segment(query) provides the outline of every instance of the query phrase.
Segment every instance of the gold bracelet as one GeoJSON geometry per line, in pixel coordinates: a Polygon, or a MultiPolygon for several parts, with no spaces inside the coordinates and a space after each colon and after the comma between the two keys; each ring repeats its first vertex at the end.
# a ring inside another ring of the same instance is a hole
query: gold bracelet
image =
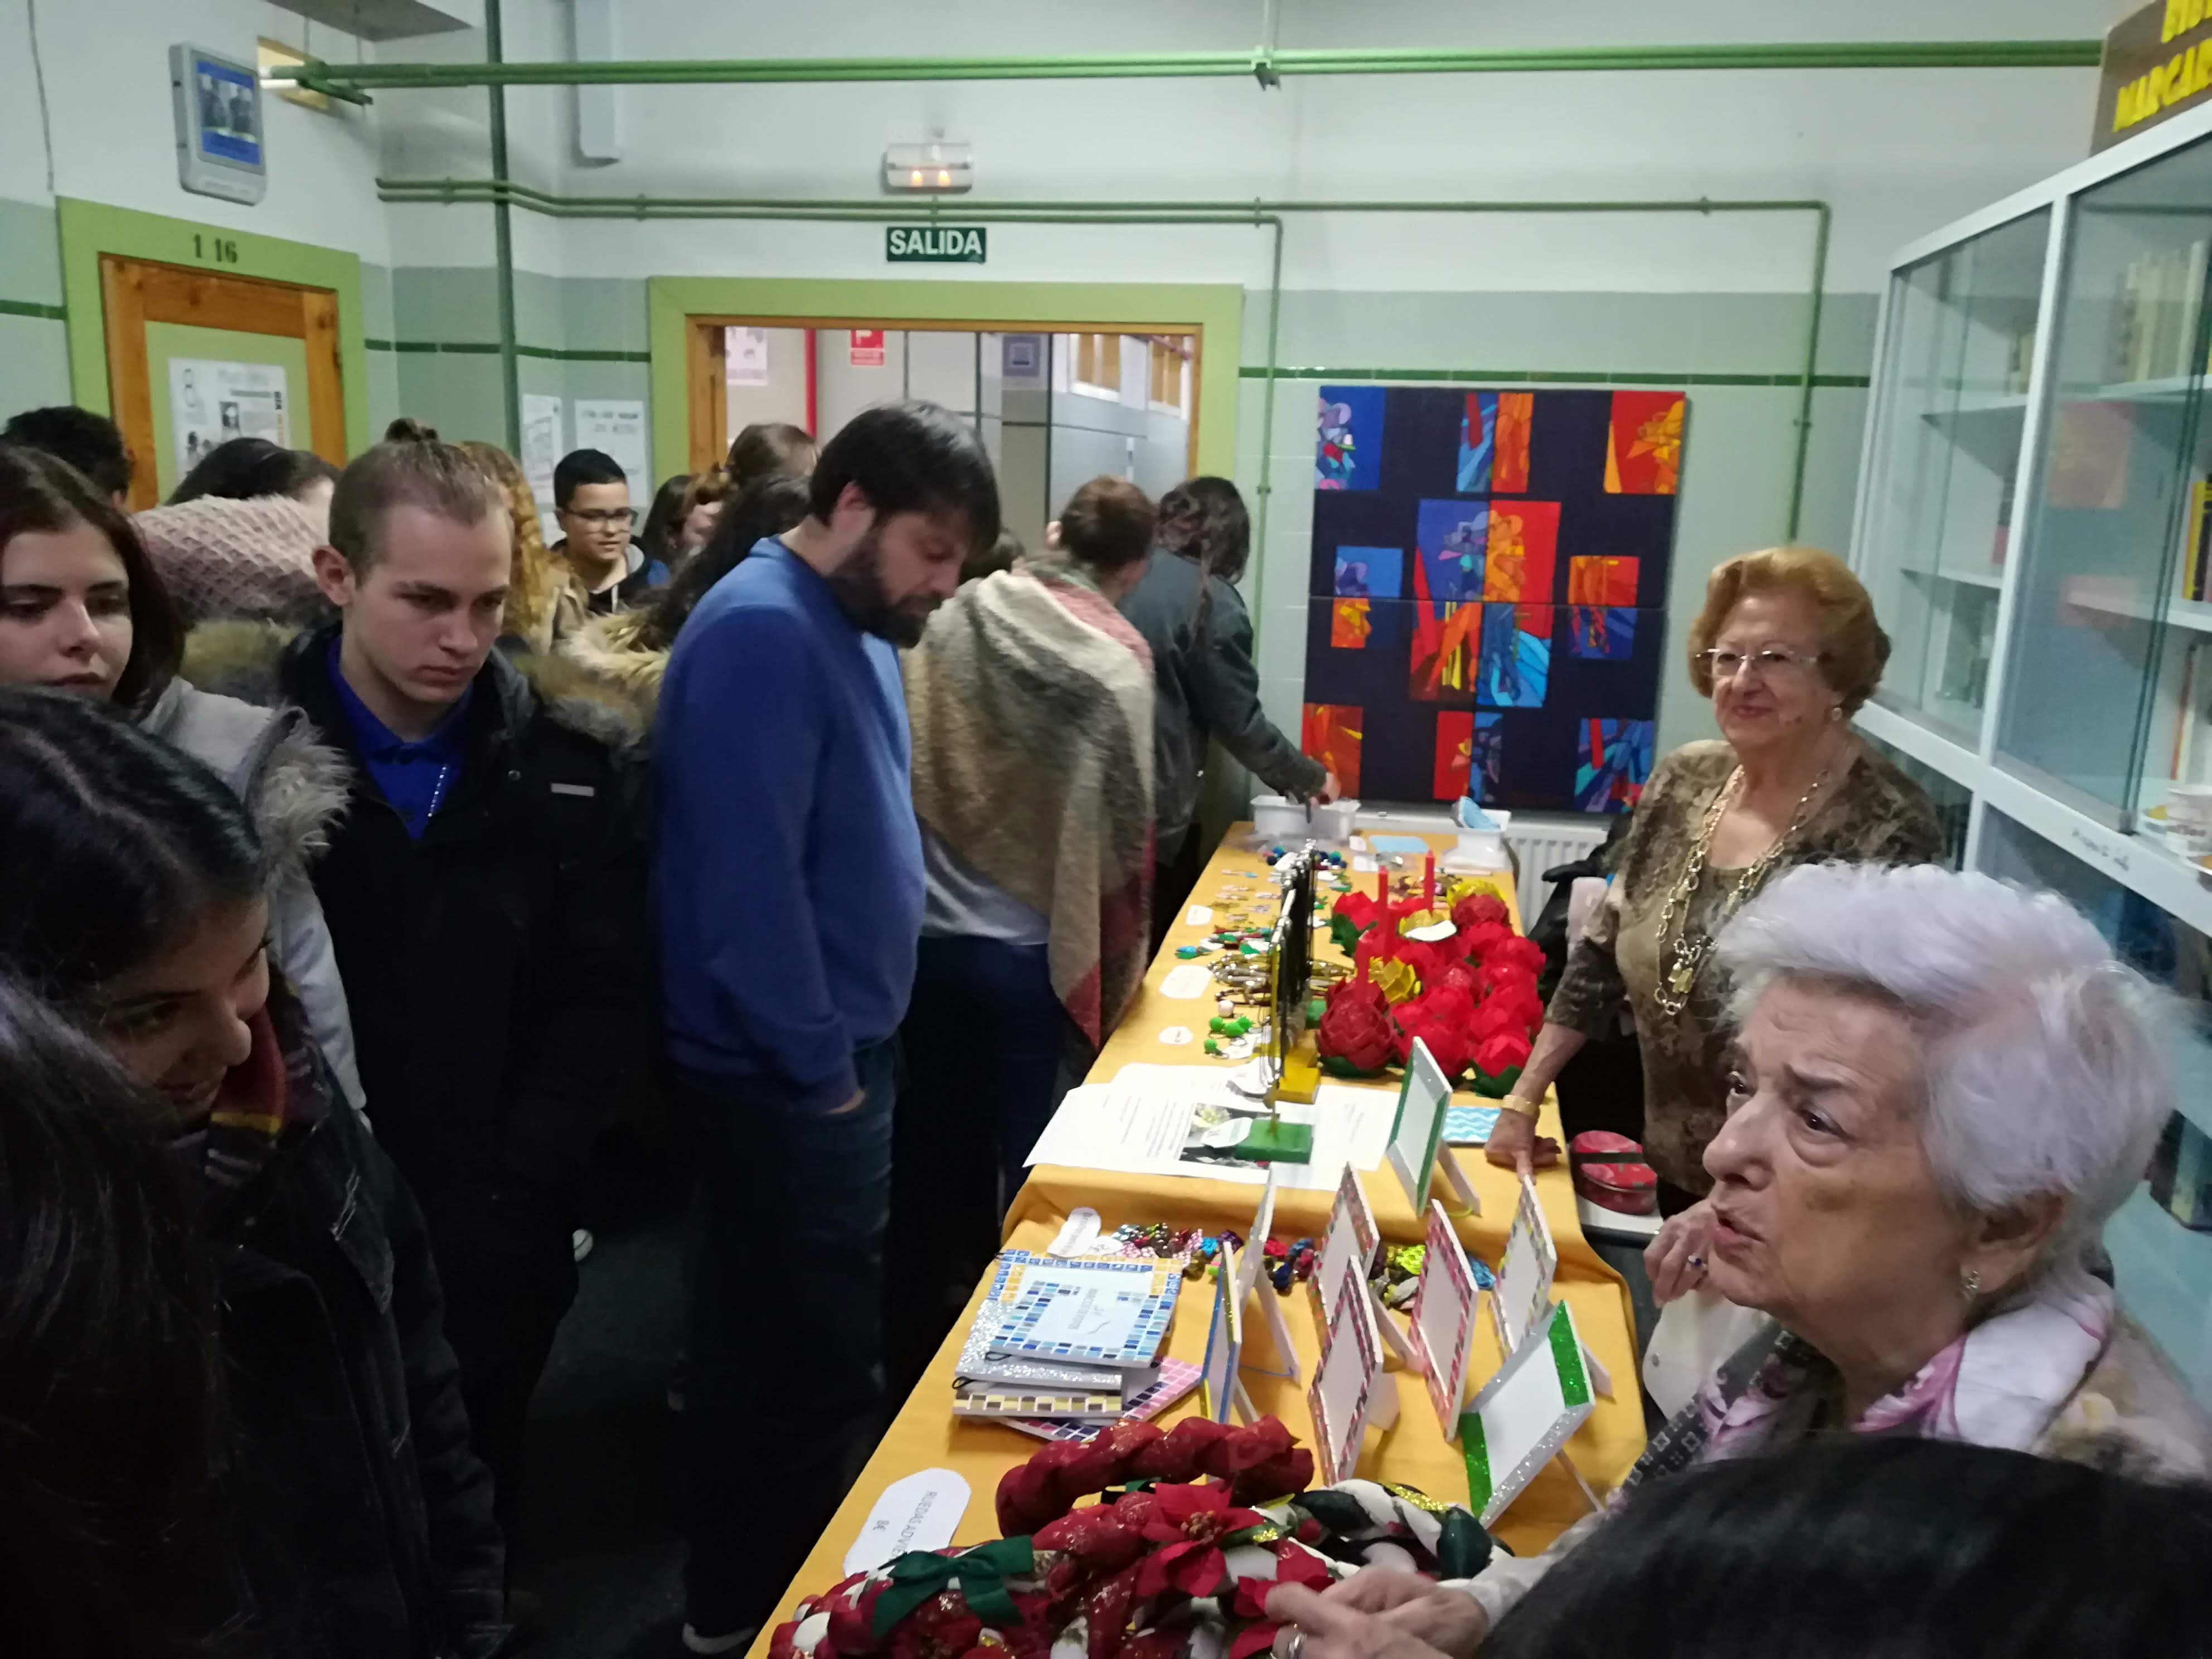
{"type": "Polygon", "coordinates": [[[1540,1119],[1541,1109],[1541,1103],[1515,1094],[1510,1094],[1498,1102],[1499,1109],[1526,1117],[1533,1123],[1540,1119]]]}

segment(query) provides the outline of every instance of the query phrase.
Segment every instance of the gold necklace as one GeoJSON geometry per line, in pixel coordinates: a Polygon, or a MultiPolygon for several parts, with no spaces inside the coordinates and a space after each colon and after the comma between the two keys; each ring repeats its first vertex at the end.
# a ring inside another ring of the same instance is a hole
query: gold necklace
{"type": "MultiPolygon", "coordinates": [[[[1663,904],[1658,924],[1663,971],[1654,1000],[1668,1017],[1678,1017],[1686,1009],[1692,988],[1715,943],[1711,933],[1692,934],[1687,924],[1688,908],[1708,860],[1711,842],[1718,823],[1740,792],[1744,775],[1741,766],[1735,769],[1707,811],[1683,869],[1663,904]]],[[[1808,817],[1811,804],[1828,779],[1832,768],[1824,767],[1798,802],[1790,822],[1757,860],[1738,873],[1722,901],[1719,920],[1724,922],[1761,884],[1808,817]]]]}

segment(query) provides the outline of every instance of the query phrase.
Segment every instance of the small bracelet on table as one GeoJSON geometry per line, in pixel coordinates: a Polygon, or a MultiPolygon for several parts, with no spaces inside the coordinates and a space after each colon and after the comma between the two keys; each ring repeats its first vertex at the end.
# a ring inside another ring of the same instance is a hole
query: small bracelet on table
{"type": "Polygon", "coordinates": [[[1534,1123],[1540,1119],[1541,1109],[1540,1103],[1514,1094],[1510,1094],[1498,1102],[1500,1110],[1523,1116],[1534,1123]]]}

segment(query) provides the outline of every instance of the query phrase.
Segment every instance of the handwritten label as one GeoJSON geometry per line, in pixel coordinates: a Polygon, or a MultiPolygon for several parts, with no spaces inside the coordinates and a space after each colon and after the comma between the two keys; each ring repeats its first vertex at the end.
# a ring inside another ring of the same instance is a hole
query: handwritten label
{"type": "Polygon", "coordinates": [[[2124,872],[2130,868],[2130,854],[2102,837],[2076,826],[2069,826],[2069,839],[2081,849],[2111,868],[2124,872]]]}
{"type": "Polygon", "coordinates": [[[843,1571],[848,1574],[872,1571],[908,1553],[939,1550],[951,1543],[969,1500],[970,1489],[964,1479],[951,1470],[935,1467],[905,1477],[886,1486],[844,1559],[843,1571]]]}

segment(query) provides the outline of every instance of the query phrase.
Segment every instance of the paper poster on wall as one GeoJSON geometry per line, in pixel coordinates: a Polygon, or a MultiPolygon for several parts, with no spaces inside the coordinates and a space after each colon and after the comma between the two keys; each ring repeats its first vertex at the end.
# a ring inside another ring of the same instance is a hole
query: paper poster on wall
{"type": "Polygon", "coordinates": [[[564,449],[562,426],[563,400],[558,397],[526,393],[521,397],[523,425],[521,462],[535,497],[542,503],[550,504],[553,499],[553,473],[564,449]]]}
{"type": "Polygon", "coordinates": [[[283,366],[173,357],[169,362],[169,384],[173,430],[179,477],[189,471],[210,450],[234,438],[255,435],[283,447],[292,447],[288,378],[283,366]]]}
{"type": "Polygon", "coordinates": [[[726,383],[735,386],[764,386],[769,384],[769,333],[765,327],[732,326],[726,331],[726,383]]]}
{"type": "Polygon", "coordinates": [[[622,467],[629,481],[633,503],[641,510],[651,501],[652,489],[646,443],[645,405],[641,400],[578,400],[574,404],[574,447],[601,450],[622,467]]]}
{"type": "Polygon", "coordinates": [[[884,330],[878,329],[855,329],[849,331],[849,363],[854,368],[883,368],[885,364],[884,330]]]}

